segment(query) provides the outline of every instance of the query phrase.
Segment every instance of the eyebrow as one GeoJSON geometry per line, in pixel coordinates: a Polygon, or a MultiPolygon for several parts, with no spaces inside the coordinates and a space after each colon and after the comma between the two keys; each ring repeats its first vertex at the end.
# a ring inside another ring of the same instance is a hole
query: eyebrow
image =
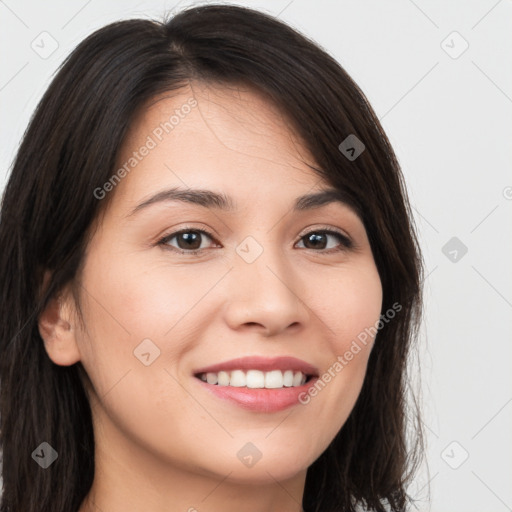
{"type": "MultiPolygon", "coordinates": [[[[165,202],[179,202],[188,203],[212,209],[228,212],[236,212],[237,208],[236,204],[231,197],[225,194],[205,189],[190,189],[171,188],[157,193],[135,207],[127,217],[131,217],[138,212],[154,204],[165,202]]],[[[306,211],[322,207],[332,203],[340,203],[352,209],[359,215],[358,209],[353,200],[345,193],[338,189],[330,188],[313,193],[304,195],[297,198],[293,206],[293,211],[306,211]]]]}

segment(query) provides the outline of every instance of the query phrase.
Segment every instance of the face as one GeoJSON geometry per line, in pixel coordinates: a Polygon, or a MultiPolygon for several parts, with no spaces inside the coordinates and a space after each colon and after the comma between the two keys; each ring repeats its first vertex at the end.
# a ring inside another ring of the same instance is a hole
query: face
{"type": "Polygon", "coordinates": [[[189,88],[158,97],[137,116],[120,154],[117,175],[95,195],[113,194],[112,200],[89,244],[81,278],[81,304],[85,329],[74,329],[80,359],[92,383],[90,394],[97,443],[121,454],[137,452],[141,457],[183,471],[250,482],[289,478],[305,470],[323,452],[345,422],[360,392],[372,343],[371,337],[355,351],[353,342],[362,331],[378,322],[382,303],[381,284],[364,226],[355,212],[337,199],[315,207],[297,199],[332,188],[309,168],[316,163],[275,108],[254,91],[194,84],[189,88]],[[195,194],[198,189],[211,193],[195,194]]]}

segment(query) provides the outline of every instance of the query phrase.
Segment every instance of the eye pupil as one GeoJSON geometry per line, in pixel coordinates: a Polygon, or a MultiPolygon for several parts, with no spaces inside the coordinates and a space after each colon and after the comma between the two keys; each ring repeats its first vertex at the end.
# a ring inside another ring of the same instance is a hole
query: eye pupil
{"type": "Polygon", "coordinates": [[[200,237],[200,233],[194,232],[188,231],[190,232],[185,232],[177,235],[178,245],[182,245],[178,241],[183,240],[186,242],[184,247],[179,247],[182,249],[190,249],[192,250],[200,248],[201,243],[200,237]],[[194,244],[195,241],[195,246],[194,244]]]}
{"type": "MultiPolygon", "coordinates": [[[[312,247],[307,247],[310,248],[318,248],[319,244],[320,241],[320,245],[325,244],[325,234],[317,233],[312,233],[308,235],[307,234],[306,239],[309,242],[307,243],[312,242],[312,247]]],[[[309,244],[305,244],[306,246],[309,244]]]]}

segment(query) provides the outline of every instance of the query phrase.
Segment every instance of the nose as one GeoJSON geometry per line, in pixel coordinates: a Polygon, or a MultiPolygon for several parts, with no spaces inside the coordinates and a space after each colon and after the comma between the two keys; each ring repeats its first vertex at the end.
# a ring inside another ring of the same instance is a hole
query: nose
{"type": "Polygon", "coordinates": [[[239,331],[250,329],[258,332],[267,338],[291,329],[296,330],[305,325],[309,318],[310,314],[300,290],[300,279],[278,251],[265,250],[255,261],[249,263],[237,256],[234,260],[234,267],[229,274],[229,283],[225,283],[228,298],[224,310],[225,320],[231,329],[239,331]]]}

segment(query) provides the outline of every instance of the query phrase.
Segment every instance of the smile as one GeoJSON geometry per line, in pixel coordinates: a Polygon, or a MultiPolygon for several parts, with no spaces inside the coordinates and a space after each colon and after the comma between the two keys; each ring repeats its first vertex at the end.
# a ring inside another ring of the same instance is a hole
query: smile
{"type": "Polygon", "coordinates": [[[203,381],[213,385],[237,387],[244,387],[254,389],[277,389],[285,387],[297,387],[305,384],[310,376],[305,375],[303,372],[290,370],[274,370],[265,372],[253,369],[245,371],[238,369],[230,372],[224,371],[203,373],[199,374],[199,378],[203,381]]]}
{"type": "Polygon", "coordinates": [[[270,413],[280,411],[299,403],[299,398],[318,378],[319,373],[316,367],[297,358],[286,356],[270,358],[258,356],[250,356],[236,359],[197,369],[193,374],[199,385],[213,396],[247,410],[270,413]]]}

